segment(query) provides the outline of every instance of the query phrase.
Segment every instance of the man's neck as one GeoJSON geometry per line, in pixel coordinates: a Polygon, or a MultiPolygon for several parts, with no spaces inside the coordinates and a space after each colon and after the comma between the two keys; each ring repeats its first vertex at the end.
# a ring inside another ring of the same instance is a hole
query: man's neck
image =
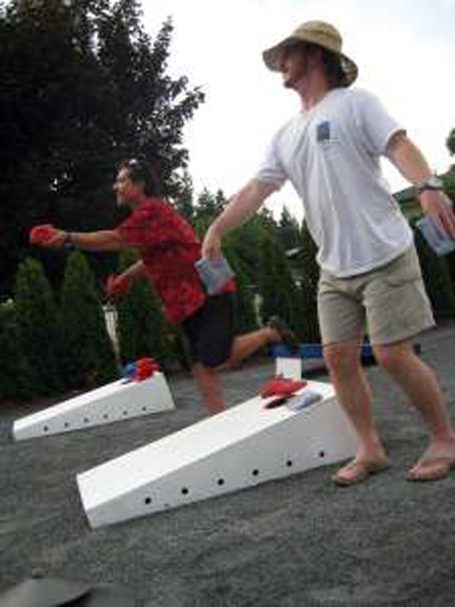
{"type": "Polygon", "coordinates": [[[302,106],[302,111],[308,111],[318,103],[330,90],[325,78],[321,77],[316,77],[311,79],[311,81],[304,83],[299,87],[297,87],[296,91],[299,95],[302,106]]]}

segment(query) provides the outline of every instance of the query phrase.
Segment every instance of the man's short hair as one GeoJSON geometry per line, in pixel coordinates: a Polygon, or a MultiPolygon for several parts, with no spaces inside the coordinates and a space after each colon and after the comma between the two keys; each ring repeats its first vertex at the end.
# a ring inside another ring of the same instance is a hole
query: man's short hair
{"type": "Polygon", "coordinates": [[[119,169],[126,169],[132,182],[136,183],[143,182],[144,184],[144,193],[148,196],[158,196],[161,192],[161,186],[158,172],[154,166],[140,159],[132,158],[134,159],[124,160],[119,164],[119,169]]]}

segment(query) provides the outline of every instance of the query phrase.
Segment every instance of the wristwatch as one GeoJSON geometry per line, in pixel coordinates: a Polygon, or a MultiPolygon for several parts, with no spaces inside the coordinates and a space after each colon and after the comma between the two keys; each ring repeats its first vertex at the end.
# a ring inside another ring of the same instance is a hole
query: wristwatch
{"type": "Polygon", "coordinates": [[[72,239],[72,235],[70,232],[66,232],[66,233],[63,244],[63,248],[68,251],[71,251],[75,249],[75,247],[74,243],[72,239]]]}
{"type": "Polygon", "coordinates": [[[424,191],[427,190],[439,191],[443,190],[443,182],[440,178],[435,175],[432,175],[429,177],[416,187],[417,193],[420,194],[424,191]]]}

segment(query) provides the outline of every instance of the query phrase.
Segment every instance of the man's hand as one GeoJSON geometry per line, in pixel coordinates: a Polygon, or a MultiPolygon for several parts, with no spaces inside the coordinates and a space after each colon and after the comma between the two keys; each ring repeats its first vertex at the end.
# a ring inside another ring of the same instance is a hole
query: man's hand
{"type": "Polygon", "coordinates": [[[453,210],[452,202],[444,192],[437,190],[424,190],[419,197],[422,210],[428,216],[438,229],[441,232],[455,239],[455,214],[453,210]]]}
{"type": "Polygon", "coordinates": [[[213,258],[220,255],[221,247],[221,237],[228,231],[242,224],[256,212],[268,196],[278,188],[273,184],[261,182],[254,178],[250,182],[231,198],[228,204],[222,212],[208,229],[202,245],[202,257],[207,258],[213,258]]]}
{"type": "Polygon", "coordinates": [[[112,275],[108,277],[106,285],[106,290],[109,298],[114,299],[126,293],[130,290],[132,283],[132,279],[124,274],[121,274],[117,276],[112,275]]]}
{"type": "Polygon", "coordinates": [[[221,249],[221,238],[217,233],[213,226],[207,230],[202,246],[202,250],[201,254],[203,258],[213,259],[220,255],[221,249]]]}
{"type": "Polygon", "coordinates": [[[29,237],[31,244],[48,248],[62,248],[65,244],[67,233],[54,227],[52,224],[45,224],[43,225],[38,225],[31,229],[29,237]]]}

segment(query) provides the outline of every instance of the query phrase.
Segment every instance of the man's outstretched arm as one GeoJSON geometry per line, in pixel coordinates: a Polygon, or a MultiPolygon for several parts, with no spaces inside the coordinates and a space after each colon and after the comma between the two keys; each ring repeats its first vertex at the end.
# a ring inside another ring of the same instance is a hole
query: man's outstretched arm
{"type": "MultiPolygon", "coordinates": [[[[404,132],[399,132],[392,137],[388,145],[387,152],[387,156],[405,178],[414,185],[419,186],[433,174],[425,158],[419,148],[408,138],[404,132]]],[[[419,195],[419,201],[423,212],[431,218],[438,227],[442,227],[445,232],[453,238],[455,238],[455,215],[452,210],[452,204],[449,198],[441,191],[428,189],[423,191],[419,195]]]]}
{"type": "Polygon", "coordinates": [[[257,211],[269,195],[274,192],[277,188],[274,184],[262,182],[256,179],[252,179],[248,184],[232,197],[226,207],[210,226],[207,231],[203,242],[202,251],[202,257],[214,257],[219,253],[221,246],[221,240],[225,233],[243,223],[257,211]]]}

